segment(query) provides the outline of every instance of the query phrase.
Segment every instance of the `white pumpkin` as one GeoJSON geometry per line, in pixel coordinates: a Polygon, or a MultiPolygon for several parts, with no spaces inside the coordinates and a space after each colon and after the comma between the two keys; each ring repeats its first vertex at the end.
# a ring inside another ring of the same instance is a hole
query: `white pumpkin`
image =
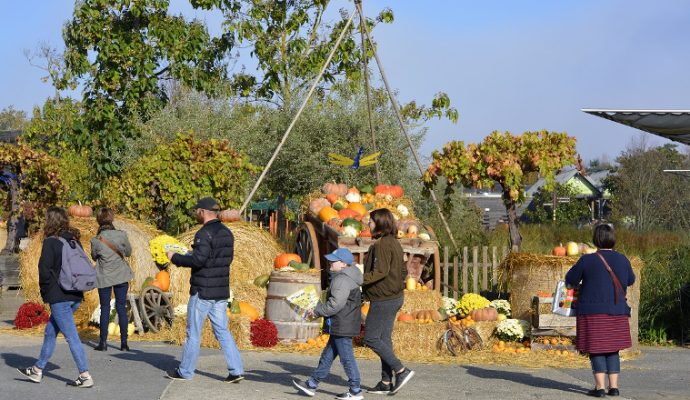
{"type": "Polygon", "coordinates": [[[345,237],[352,238],[356,238],[358,235],[358,231],[352,226],[345,226],[342,231],[342,235],[345,237]]]}
{"type": "Polygon", "coordinates": [[[401,204],[397,206],[397,210],[403,218],[407,217],[409,215],[409,211],[408,208],[404,205],[401,204]]]}
{"type": "Polygon", "coordinates": [[[419,238],[426,241],[430,241],[431,239],[429,234],[425,232],[423,232],[418,234],[418,238],[419,238]]]}
{"type": "Polygon", "coordinates": [[[359,203],[361,199],[361,198],[360,194],[352,192],[349,192],[345,197],[346,200],[350,203],[359,203]]]}

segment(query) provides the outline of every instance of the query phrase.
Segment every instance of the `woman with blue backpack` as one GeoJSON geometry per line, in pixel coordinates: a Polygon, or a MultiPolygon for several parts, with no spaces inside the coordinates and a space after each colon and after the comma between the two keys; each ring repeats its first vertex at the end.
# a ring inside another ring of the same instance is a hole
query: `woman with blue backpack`
{"type": "Polygon", "coordinates": [[[43,301],[50,306],[51,315],[45,329],[43,343],[39,357],[33,366],[17,369],[21,374],[36,383],[41,383],[43,371],[55,349],[57,334],[61,332],[65,337],[79,372],[77,379],[66,383],[71,386],[86,388],[92,387],[94,383],[89,371],[85,352],[79,337],[73,314],[79,307],[83,299],[83,290],[95,287],[95,269],[91,268],[94,274],[89,273],[87,265],[91,265],[77,237],[70,228],[68,215],[63,208],[51,207],[46,212],[43,244],[38,266],[40,291],[43,301]]]}

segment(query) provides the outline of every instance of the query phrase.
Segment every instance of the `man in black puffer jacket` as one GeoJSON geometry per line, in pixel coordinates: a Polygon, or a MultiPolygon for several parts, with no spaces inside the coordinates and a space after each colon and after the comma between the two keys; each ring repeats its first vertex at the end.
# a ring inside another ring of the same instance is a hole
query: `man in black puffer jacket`
{"type": "Polygon", "coordinates": [[[187,308],[187,336],[183,349],[182,359],[179,367],[167,373],[169,378],[179,380],[187,380],[193,377],[200,348],[200,336],[207,314],[211,322],[216,337],[224,354],[229,374],[225,381],[235,383],[243,379],[243,367],[241,358],[235,342],[228,329],[227,306],[229,295],[229,274],[234,252],[234,238],[232,232],[218,220],[217,215],[220,207],[212,197],[206,197],[199,200],[195,207],[196,218],[204,226],[195,234],[192,252],[185,255],[168,252],[168,258],[177,266],[191,268],[190,287],[190,296],[187,308]]]}

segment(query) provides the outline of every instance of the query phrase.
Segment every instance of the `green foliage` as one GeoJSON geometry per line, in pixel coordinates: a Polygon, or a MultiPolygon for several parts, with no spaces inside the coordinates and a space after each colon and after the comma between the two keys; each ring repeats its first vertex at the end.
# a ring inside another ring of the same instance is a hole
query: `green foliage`
{"type": "Polygon", "coordinates": [[[673,144],[648,149],[643,145],[630,148],[622,153],[617,159],[619,166],[605,181],[605,185],[612,195],[613,217],[618,222],[630,222],[635,229],[642,230],[662,229],[675,230],[690,230],[690,195],[690,180],[682,176],[663,172],[664,169],[690,169],[690,157],[679,152],[673,144]]]}
{"type": "Polygon", "coordinates": [[[232,149],[227,140],[213,140],[201,141],[190,135],[179,135],[176,139],[168,144],[162,144],[128,167],[120,178],[111,178],[104,192],[104,202],[131,216],[154,224],[160,229],[173,234],[186,230],[196,222],[189,211],[200,197],[213,196],[223,208],[238,208],[243,201],[250,176],[257,172],[257,168],[249,162],[246,156],[232,149]]]}
{"type": "Polygon", "coordinates": [[[29,220],[41,221],[47,208],[56,204],[60,204],[65,190],[60,174],[57,160],[44,152],[34,149],[23,143],[15,145],[0,143],[0,171],[8,171],[21,178],[18,182],[18,198],[20,209],[11,212],[21,212],[29,220]]]}
{"type": "Polygon", "coordinates": [[[180,16],[168,15],[169,0],[84,0],[76,3],[72,19],[65,26],[63,33],[65,43],[64,76],[58,82],[58,89],[74,87],[80,80],[83,86],[84,120],[88,130],[74,132],[76,142],[83,148],[91,148],[89,155],[95,173],[102,177],[118,174],[121,166],[115,163],[115,155],[124,148],[124,139],[136,137],[138,133],[129,121],[133,117],[145,118],[167,102],[167,96],[160,79],[173,78],[195,89],[211,95],[223,94],[227,87],[226,70],[222,59],[231,46],[226,37],[212,38],[201,21],[188,21],[180,16]]]}
{"type": "Polygon", "coordinates": [[[508,213],[511,235],[511,245],[520,246],[521,240],[517,224],[516,204],[524,200],[524,181],[529,173],[537,172],[546,179],[545,190],[551,190],[556,172],[565,166],[575,162],[575,139],[564,133],[554,133],[546,131],[534,132],[526,132],[518,136],[494,131],[479,144],[465,144],[461,141],[451,141],[444,146],[442,154],[435,150],[432,155],[433,160],[423,177],[427,189],[436,186],[439,176],[443,176],[447,179],[446,200],[453,189],[453,185],[459,184],[465,187],[486,188],[492,187],[497,183],[501,185],[503,192],[502,197],[508,213]]]}
{"type": "Polygon", "coordinates": [[[9,107],[3,108],[0,112],[0,131],[11,130],[23,130],[27,122],[26,115],[25,111],[20,110],[16,110],[11,104],[9,107]]]}
{"type": "Polygon", "coordinates": [[[84,148],[88,143],[83,139],[89,136],[84,123],[83,110],[80,103],[69,98],[48,98],[42,107],[34,106],[32,119],[26,128],[23,137],[27,144],[35,148],[43,150],[56,157],[69,148],[84,148]]]}
{"type": "Polygon", "coordinates": [[[70,149],[62,152],[57,160],[65,188],[63,202],[69,204],[75,204],[79,202],[87,204],[92,203],[98,198],[94,191],[93,176],[89,167],[87,155],[85,151],[80,152],[70,149]]]}
{"type": "Polygon", "coordinates": [[[577,198],[575,192],[571,186],[567,185],[555,184],[552,191],[546,191],[542,186],[533,197],[530,205],[523,215],[523,218],[532,223],[539,223],[576,224],[590,221],[591,213],[586,199],[577,198]],[[557,198],[561,199],[568,198],[568,202],[557,202],[555,219],[553,212],[553,191],[555,191],[557,198]]]}

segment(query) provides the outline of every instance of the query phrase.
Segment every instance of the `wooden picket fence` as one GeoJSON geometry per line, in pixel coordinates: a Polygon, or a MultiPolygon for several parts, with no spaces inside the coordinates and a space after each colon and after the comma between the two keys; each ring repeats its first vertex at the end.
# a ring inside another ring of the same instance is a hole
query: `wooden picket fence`
{"type": "Polygon", "coordinates": [[[466,246],[462,250],[462,256],[455,256],[449,260],[450,252],[447,246],[443,250],[443,255],[441,263],[441,270],[442,280],[441,289],[444,296],[457,298],[460,293],[480,293],[480,291],[495,290],[498,283],[498,267],[502,259],[506,257],[508,253],[508,247],[503,247],[500,252],[497,247],[479,246],[474,246],[470,248],[466,246]]]}

